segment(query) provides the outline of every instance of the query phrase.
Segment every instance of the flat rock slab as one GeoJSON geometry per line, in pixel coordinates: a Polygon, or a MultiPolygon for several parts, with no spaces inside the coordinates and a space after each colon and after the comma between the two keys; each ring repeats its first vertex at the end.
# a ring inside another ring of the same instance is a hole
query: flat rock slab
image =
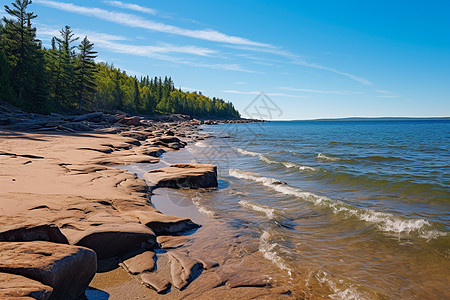
{"type": "Polygon", "coordinates": [[[190,257],[186,254],[180,252],[174,251],[168,252],[171,265],[171,273],[173,285],[180,290],[184,289],[190,282],[200,275],[203,268],[202,263],[190,257]]]}
{"type": "Polygon", "coordinates": [[[97,258],[95,252],[86,248],[69,245],[59,244],[41,241],[33,242],[0,242],[0,272],[20,275],[40,282],[53,288],[52,299],[77,299],[84,294],[85,290],[94,276],[97,269],[97,258]]]}
{"type": "Polygon", "coordinates": [[[148,271],[152,271],[155,267],[154,252],[150,251],[147,251],[128,259],[123,262],[123,265],[125,268],[129,273],[134,275],[142,273],[148,271]]]}
{"type": "Polygon", "coordinates": [[[37,281],[18,275],[4,273],[0,273],[0,299],[14,298],[15,299],[28,297],[32,299],[45,300],[49,299],[52,293],[52,288],[37,281]]]}
{"type": "Polygon", "coordinates": [[[126,214],[134,217],[138,219],[140,223],[144,224],[151,229],[154,233],[158,235],[163,234],[175,234],[179,233],[200,227],[198,224],[193,223],[190,219],[186,218],[163,214],[155,210],[139,210],[127,211],[126,214]]]}
{"type": "Polygon", "coordinates": [[[163,293],[167,291],[170,287],[171,285],[169,281],[156,274],[146,272],[141,275],[141,280],[144,285],[153,289],[158,293],[163,293]]]}
{"type": "Polygon", "coordinates": [[[144,175],[144,179],[151,183],[151,185],[158,187],[181,188],[212,188],[218,186],[217,175],[217,165],[205,164],[189,163],[191,164],[177,164],[167,167],[149,171],[144,175]]]}

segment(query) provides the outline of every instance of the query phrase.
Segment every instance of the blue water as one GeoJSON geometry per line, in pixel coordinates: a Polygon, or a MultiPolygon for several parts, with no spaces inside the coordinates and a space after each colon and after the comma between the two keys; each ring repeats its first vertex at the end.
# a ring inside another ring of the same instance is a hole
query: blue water
{"type": "Polygon", "coordinates": [[[238,226],[253,230],[255,239],[259,241],[259,251],[286,275],[286,283],[303,290],[305,285],[311,285],[311,292],[302,291],[307,297],[322,296],[334,298],[394,298],[444,298],[449,296],[448,283],[450,276],[450,121],[412,121],[301,121],[219,125],[203,127],[204,131],[220,137],[197,142],[191,150],[198,161],[218,164],[220,180],[228,183],[229,187],[201,204],[204,208],[238,226]]]}

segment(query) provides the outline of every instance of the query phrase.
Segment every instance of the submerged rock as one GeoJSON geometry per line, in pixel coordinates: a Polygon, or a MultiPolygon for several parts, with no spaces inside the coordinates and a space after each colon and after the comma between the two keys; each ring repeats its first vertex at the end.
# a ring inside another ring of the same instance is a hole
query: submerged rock
{"type": "Polygon", "coordinates": [[[147,172],[143,177],[154,186],[160,187],[181,188],[212,188],[218,186],[217,175],[217,166],[210,164],[202,164],[193,163],[189,164],[178,164],[163,168],[147,172]]]}

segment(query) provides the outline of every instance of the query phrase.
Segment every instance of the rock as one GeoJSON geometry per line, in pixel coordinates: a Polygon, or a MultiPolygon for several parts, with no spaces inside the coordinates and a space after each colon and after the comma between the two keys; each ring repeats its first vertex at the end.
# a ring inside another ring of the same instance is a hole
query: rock
{"type": "Polygon", "coordinates": [[[171,263],[171,273],[173,285],[178,289],[181,290],[187,286],[190,282],[200,275],[203,267],[201,263],[198,261],[189,257],[190,256],[174,251],[168,252],[171,263]]]}
{"type": "Polygon", "coordinates": [[[8,118],[0,118],[0,125],[7,125],[11,124],[11,120],[8,118]]]}
{"type": "Polygon", "coordinates": [[[156,245],[156,237],[152,230],[142,224],[131,222],[125,222],[126,219],[110,216],[106,216],[103,220],[86,224],[79,222],[70,223],[66,222],[65,226],[63,226],[62,231],[68,238],[70,244],[87,247],[95,251],[99,259],[114,257],[135,249],[140,248],[142,244],[156,245]]]}
{"type": "Polygon", "coordinates": [[[91,113],[85,114],[86,119],[91,122],[101,122],[103,118],[103,113],[101,112],[95,112],[91,113]]]}
{"type": "Polygon", "coordinates": [[[12,298],[17,299],[17,298],[28,297],[34,299],[43,300],[47,300],[51,295],[53,290],[52,288],[37,281],[18,275],[4,273],[0,273],[0,299],[12,298]]]}
{"type": "Polygon", "coordinates": [[[202,164],[192,163],[190,164],[178,164],[163,168],[149,171],[144,175],[144,179],[154,186],[160,187],[181,188],[210,188],[218,186],[217,175],[217,166],[210,164],[202,164]]]}
{"type": "Polygon", "coordinates": [[[207,270],[211,269],[212,268],[218,267],[220,265],[215,261],[214,261],[207,259],[196,259],[201,263],[202,263],[204,269],[207,270]]]}
{"type": "Polygon", "coordinates": [[[141,277],[142,283],[146,286],[152,288],[158,293],[163,293],[167,291],[170,287],[170,282],[167,280],[157,275],[158,274],[150,273],[147,272],[141,275],[141,277]]]}
{"type": "Polygon", "coordinates": [[[133,125],[133,126],[137,126],[141,125],[141,121],[140,117],[136,116],[132,116],[134,117],[125,117],[118,120],[119,123],[130,126],[133,125]]]}
{"type": "Polygon", "coordinates": [[[157,241],[161,248],[164,249],[173,249],[178,248],[183,246],[186,241],[186,238],[182,236],[157,236],[157,241]]]}
{"type": "Polygon", "coordinates": [[[126,214],[134,217],[138,219],[140,223],[144,224],[148,227],[154,232],[158,235],[165,234],[175,234],[183,232],[200,227],[200,226],[192,222],[190,219],[186,218],[168,215],[163,214],[158,211],[144,210],[135,210],[131,211],[127,211],[126,214]]]}
{"type": "Polygon", "coordinates": [[[73,246],[40,241],[33,242],[0,242],[0,272],[24,276],[33,280],[38,281],[53,288],[52,299],[77,299],[84,294],[85,290],[94,276],[97,269],[97,258],[95,252],[87,248],[73,246]]]}
{"type": "Polygon", "coordinates": [[[57,243],[62,243],[67,244],[68,242],[66,237],[62,234],[60,230],[56,225],[52,224],[31,224],[26,222],[26,219],[21,223],[14,225],[10,222],[2,217],[0,217],[0,242],[8,241],[13,242],[38,241],[36,240],[45,241],[49,241],[57,243]],[[7,225],[3,223],[8,222],[7,225]]]}
{"type": "Polygon", "coordinates": [[[68,122],[63,124],[64,127],[77,131],[91,131],[92,129],[87,125],[83,123],[79,122],[68,122]]]}
{"type": "Polygon", "coordinates": [[[152,271],[155,267],[154,252],[150,251],[146,251],[133,257],[123,261],[123,265],[125,268],[129,273],[134,275],[142,273],[148,271],[152,271]]]}
{"type": "Polygon", "coordinates": [[[159,157],[166,151],[162,149],[157,147],[146,147],[148,148],[142,147],[141,146],[139,150],[140,154],[145,155],[156,157],[159,157]]]}

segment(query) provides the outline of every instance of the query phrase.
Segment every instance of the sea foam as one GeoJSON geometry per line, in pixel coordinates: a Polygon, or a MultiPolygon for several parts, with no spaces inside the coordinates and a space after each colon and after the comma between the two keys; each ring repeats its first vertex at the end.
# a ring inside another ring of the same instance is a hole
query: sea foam
{"type": "Polygon", "coordinates": [[[239,204],[244,207],[252,210],[258,212],[262,213],[266,215],[268,219],[275,219],[276,217],[276,209],[271,207],[259,204],[244,200],[240,200],[239,204]]]}
{"type": "Polygon", "coordinates": [[[446,235],[446,233],[438,231],[439,235],[433,230],[426,229],[431,226],[429,221],[425,219],[407,219],[396,216],[392,214],[377,211],[369,209],[358,208],[342,201],[332,199],[327,197],[304,191],[298,188],[293,187],[277,179],[268,177],[261,176],[257,174],[237,169],[230,169],[229,174],[234,177],[251,181],[257,182],[278,192],[287,195],[294,196],[317,206],[331,209],[334,214],[337,214],[344,218],[355,217],[363,221],[376,225],[381,231],[397,233],[404,233],[408,234],[412,232],[418,233],[420,237],[430,239],[446,235]]]}
{"type": "Polygon", "coordinates": [[[286,168],[295,168],[301,171],[317,171],[314,167],[305,166],[291,162],[280,161],[276,161],[269,158],[265,155],[260,153],[250,151],[238,148],[232,148],[241,154],[248,156],[259,157],[260,160],[268,164],[277,164],[285,167],[286,168]]]}

